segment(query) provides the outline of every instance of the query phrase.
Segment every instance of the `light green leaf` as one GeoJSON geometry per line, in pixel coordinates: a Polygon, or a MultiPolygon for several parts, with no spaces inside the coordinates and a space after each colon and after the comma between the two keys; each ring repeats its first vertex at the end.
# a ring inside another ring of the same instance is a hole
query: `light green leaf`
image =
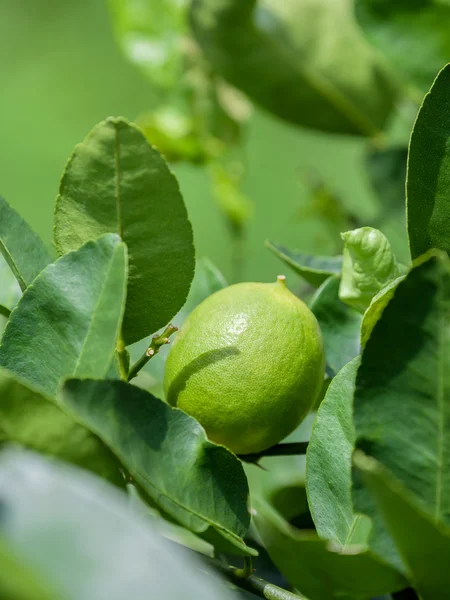
{"type": "Polygon", "coordinates": [[[408,568],[410,580],[419,593],[422,600],[434,600],[448,596],[450,585],[450,572],[448,568],[450,557],[450,529],[442,525],[437,525],[416,503],[404,487],[397,481],[376,461],[358,453],[355,456],[355,463],[360,471],[364,482],[367,486],[382,514],[388,528],[404,561],[408,568]]]}
{"type": "Polygon", "coordinates": [[[60,254],[78,249],[84,243],[108,232],[118,233],[127,245],[129,254],[129,273],[127,299],[123,327],[123,336],[128,345],[165,326],[185,303],[194,271],[194,252],[191,225],[175,178],[158,152],[151,147],[140,130],[122,118],[110,118],[96,126],[81,145],[76,147],[63,175],[55,213],[55,244],[60,254]]]}
{"type": "Polygon", "coordinates": [[[22,293],[18,282],[2,255],[0,253],[0,338],[11,312],[18,301],[22,293]]]}
{"type": "Polygon", "coordinates": [[[183,70],[189,32],[187,15],[189,0],[155,0],[150,1],[134,0],[109,0],[116,35],[124,53],[131,62],[140,68],[154,85],[169,89],[177,85],[183,70]]]}
{"type": "Polygon", "coordinates": [[[24,561],[0,538],[0,597],[4,600],[62,600],[54,592],[50,590],[50,586],[44,584],[40,577],[24,563],[24,561]]]}
{"type": "Polygon", "coordinates": [[[405,277],[405,274],[392,281],[377,294],[373,298],[369,306],[364,314],[361,326],[361,346],[364,348],[376,323],[381,317],[383,311],[388,303],[392,298],[398,285],[405,277]]]}
{"type": "Polygon", "coordinates": [[[344,244],[342,275],[339,292],[339,296],[342,301],[362,312],[366,310],[375,295],[393,280],[399,277],[406,270],[396,260],[388,240],[380,231],[371,227],[363,227],[341,234],[344,244]]]}
{"type": "Polygon", "coordinates": [[[174,409],[145,391],[120,381],[76,380],[66,381],[62,391],[62,403],[70,413],[108,444],[156,506],[181,525],[202,536],[216,545],[221,539],[229,550],[241,554],[251,554],[255,553],[242,540],[249,526],[249,515],[247,507],[248,486],[241,463],[230,451],[209,441],[199,423],[178,409],[174,409]]]}
{"type": "Polygon", "coordinates": [[[360,353],[360,329],[362,318],[358,312],[341,301],[338,294],[340,283],[338,278],[330,277],[321,286],[315,294],[311,302],[310,307],[318,321],[323,335],[324,340],[327,366],[333,376],[347,363],[360,353]]]}
{"type": "Polygon", "coordinates": [[[279,117],[303,126],[329,132],[372,135],[382,128],[392,108],[397,92],[396,83],[362,35],[354,19],[352,4],[346,0],[339,0],[331,3],[327,0],[305,0],[300,4],[295,0],[193,0],[191,12],[191,19],[196,38],[209,60],[217,71],[256,102],[279,117]]]}
{"type": "MultiPolygon", "coordinates": [[[[412,270],[404,280],[399,283],[393,297],[385,308],[365,346],[357,376],[354,400],[354,420],[357,437],[356,446],[379,461],[416,496],[422,507],[438,522],[450,523],[450,448],[446,440],[450,434],[450,263],[446,255],[439,254],[427,258],[412,270]]],[[[355,476],[353,488],[355,510],[372,517],[373,527],[370,545],[375,552],[394,563],[398,560],[391,540],[370,497],[355,476]]]]}
{"type": "Polygon", "coordinates": [[[318,533],[322,539],[334,541],[344,547],[357,544],[366,545],[370,530],[370,520],[364,515],[354,514],[351,494],[352,476],[352,457],[356,439],[352,414],[356,372],[359,365],[359,357],[349,363],[334,377],[318,410],[307,451],[306,485],[311,513],[318,533]]]}
{"type": "Polygon", "coordinates": [[[258,531],[271,558],[277,567],[292,585],[312,600],[333,600],[340,598],[363,600],[406,587],[406,582],[400,574],[361,546],[342,548],[320,539],[312,532],[303,532],[292,527],[268,504],[257,502],[254,518],[258,531]]]}
{"type": "Polygon", "coordinates": [[[233,597],[221,580],[213,573],[205,574],[202,562],[161,537],[152,521],[130,507],[128,497],[102,480],[83,471],[56,461],[51,462],[29,452],[10,451],[0,454],[0,502],[3,509],[0,514],[0,532],[8,544],[66,600],[147,600],[154,598],[169,600],[229,600],[233,597]]]}
{"type": "Polygon", "coordinates": [[[0,369],[0,444],[7,442],[16,443],[49,456],[54,456],[92,471],[118,485],[123,485],[123,478],[119,470],[119,462],[106,446],[94,435],[75,421],[52,401],[23,383],[7,371],[0,369]]]}
{"type": "Polygon", "coordinates": [[[407,84],[413,84],[425,92],[431,84],[437,71],[443,67],[450,59],[450,37],[448,31],[450,20],[450,7],[443,2],[438,6],[436,0],[356,0],[355,5],[357,19],[373,44],[382,51],[395,69],[399,77],[407,84]]]}
{"type": "Polygon", "coordinates": [[[17,280],[22,290],[23,291],[48,264],[52,261],[43,243],[40,239],[16,211],[0,196],[0,252],[3,256],[17,280]]]}
{"type": "Polygon", "coordinates": [[[114,354],[116,342],[122,318],[126,287],[126,247],[115,234],[108,234],[93,242],[89,242],[77,251],[66,255],[44,269],[24,294],[12,314],[5,330],[0,348],[0,365],[17,375],[33,387],[51,397],[55,395],[60,382],[68,376],[104,377],[108,371],[114,354]]]}
{"type": "Polygon", "coordinates": [[[333,275],[340,276],[342,265],[342,256],[329,257],[325,257],[306,254],[299,251],[289,249],[281,245],[266,241],[265,245],[279,258],[309,283],[314,286],[318,287],[329,277],[333,275]]]}
{"type": "Polygon", "coordinates": [[[424,101],[417,117],[411,137],[408,160],[407,191],[407,224],[411,256],[413,260],[434,247],[450,253],[450,203],[448,191],[450,186],[450,64],[439,73],[439,74],[424,101]]]}

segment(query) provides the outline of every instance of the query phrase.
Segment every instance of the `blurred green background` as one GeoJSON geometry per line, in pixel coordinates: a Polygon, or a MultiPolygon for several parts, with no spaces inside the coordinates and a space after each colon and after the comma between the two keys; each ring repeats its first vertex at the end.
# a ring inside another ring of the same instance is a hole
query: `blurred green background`
{"type": "MultiPolygon", "coordinates": [[[[51,244],[53,206],[61,173],[74,145],[81,140],[97,122],[110,115],[122,115],[132,120],[140,113],[156,103],[155,94],[144,76],[125,60],[116,44],[105,0],[83,0],[73,3],[50,0],[0,0],[0,36],[2,92],[0,98],[0,192],[31,224],[47,243],[51,244]]],[[[255,212],[248,231],[243,278],[249,280],[270,280],[286,268],[263,246],[266,238],[305,251],[325,254],[338,252],[340,247],[339,232],[341,226],[334,213],[348,210],[369,225],[377,209],[377,202],[363,169],[364,142],[349,138],[320,135],[287,125],[265,113],[257,112],[251,122],[245,150],[248,169],[244,189],[254,202],[255,212]],[[322,209],[311,208],[311,195],[306,184],[306,173],[312,168],[317,171],[342,204],[322,209]]],[[[198,256],[209,256],[229,279],[231,272],[230,241],[227,229],[212,196],[206,173],[200,169],[186,164],[174,168],[179,180],[193,225],[198,256]]],[[[400,259],[407,253],[400,222],[384,227],[400,259]]]]}

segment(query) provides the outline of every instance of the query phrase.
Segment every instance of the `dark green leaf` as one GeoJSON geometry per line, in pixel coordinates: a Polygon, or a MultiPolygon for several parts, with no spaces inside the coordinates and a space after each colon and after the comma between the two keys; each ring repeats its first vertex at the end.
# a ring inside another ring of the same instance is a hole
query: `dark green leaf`
{"type": "Polygon", "coordinates": [[[450,571],[448,567],[450,560],[450,529],[442,525],[437,526],[436,522],[419,507],[404,487],[397,482],[378,462],[359,453],[355,457],[355,463],[361,472],[364,481],[382,513],[387,526],[408,569],[410,579],[423,600],[434,600],[447,597],[450,589],[450,571]]]}
{"type": "Polygon", "coordinates": [[[382,313],[384,309],[393,296],[398,285],[405,277],[405,275],[403,275],[392,281],[377,294],[372,300],[369,306],[364,314],[361,326],[361,347],[365,346],[377,321],[381,318],[382,313]]]}
{"type": "Polygon", "coordinates": [[[329,277],[317,291],[311,302],[310,308],[317,318],[324,338],[327,366],[334,376],[343,366],[360,353],[360,328],[362,319],[361,314],[341,301],[338,294],[340,283],[339,279],[335,277],[329,277]]]}
{"type": "Polygon", "coordinates": [[[177,522],[210,540],[213,534],[216,538],[213,545],[222,538],[236,553],[249,554],[253,552],[242,541],[249,524],[249,514],[247,508],[248,485],[240,461],[224,447],[210,443],[198,422],[178,409],[174,409],[145,391],[120,381],[68,380],[63,389],[63,405],[111,448],[127,468],[130,473],[156,505],[177,522]]]}
{"type": "Polygon", "coordinates": [[[16,211],[0,196],[0,252],[5,259],[23,291],[48,264],[52,261],[44,245],[40,239],[16,211]]]}
{"type": "Polygon", "coordinates": [[[194,272],[194,254],[192,230],[177,182],[159,153],[149,144],[140,130],[122,118],[111,118],[96,126],[81,145],[76,147],[63,175],[55,213],[55,244],[60,254],[78,249],[85,242],[108,232],[118,233],[127,244],[130,266],[126,307],[123,326],[123,336],[128,345],[165,326],[185,302],[194,272]]]}
{"type": "Polygon", "coordinates": [[[405,202],[405,190],[407,155],[407,148],[400,146],[381,150],[377,149],[372,149],[366,154],[365,163],[370,182],[380,202],[381,207],[380,220],[390,216],[398,216],[399,212],[404,210],[405,202]]]}
{"type": "Polygon", "coordinates": [[[331,3],[325,1],[305,0],[299,4],[296,0],[264,0],[193,0],[191,18],[195,35],[206,56],[219,73],[265,108],[282,118],[297,124],[329,132],[372,135],[382,128],[392,108],[397,93],[396,85],[375,53],[365,41],[354,19],[352,4],[344,0],[331,3]]]}
{"type": "Polygon", "coordinates": [[[95,242],[89,242],[77,251],[66,255],[47,267],[26,291],[9,319],[0,348],[0,364],[50,397],[54,396],[61,380],[69,376],[104,377],[108,371],[113,357],[122,317],[126,289],[126,247],[115,234],[107,234],[95,242]]]}
{"type": "Polygon", "coordinates": [[[352,457],[356,438],[352,415],[356,373],[360,360],[356,358],[346,365],[331,382],[326,395],[318,410],[307,452],[307,462],[306,483],[311,513],[318,533],[323,539],[335,541],[344,547],[358,544],[365,545],[370,531],[370,520],[364,515],[354,514],[351,495],[352,475],[352,457]]]}
{"type": "Polygon", "coordinates": [[[338,547],[318,538],[314,533],[297,530],[291,526],[267,504],[257,503],[254,519],[259,533],[272,559],[277,567],[293,586],[313,600],[334,600],[338,598],[357,600],[367,600],[368,598],[404,588],[407,584],[401,575],[382,561],[373,556],[368,550],[360,546],[355,546],[344,548],[338,547]]]}
{"type": "MultiPolygon", "coordinates": [[[[450,523],[450,448],[447,442],[450,432],[450,262],[446,255],[440,254],[428,258],[411,270],[407,277],[399,283],[393,297],[384,309],[366,344],[357,376],[354,400],[354,420],[357,437],[356,446],[380,461],[409,489],[428,513],[438,522],[450,523]]],[[[374,551],[394,563],[397,558],[392,543],[370,497],[355,477],[353,491],[355,509],[371,517],[373,521],[373,530],[370,542],[374,551]]]]}
{"type": "Polygon", "coordinates": [[[103,481],[83,471],[55,461],[51,462],[29,452],[8,451],[0,455],[0,532],[6,541],[66,600],[152,600],[229,600],[233,597],[214,573],[204,574],[202,563],[159,535],[156,523],[131,508],[126,496],[103,481]]]}
{"type": "Polygon", "coordinates": [[[333,275],[340,276],[342,265],[342,256],[329,257],[325,257],[310,255],[297,251],[293,251],[281,245],[267,241],[265,245],[279,258],[283,261],[310,284],[317,287],[321,285],[327,278],[333,275]]]}
{"type": "Polygon", "coordinates": [[[448,192],[450,185],[450,64],[439,74],[424,101],[418,115],[411,137],[408,160],[407,191],[407,223],[411,255],[414,259],[435,247],[450,252],[450,198],[448,192]]]}
{"type": "Polygon", "coordinates": [[[55,594],[51,591],[49,586],[44,584],[38,576],[24,562],[1,538],[0,540],[0,599],[5,600],[60,600],[60,597],[55,594]]]}
{"type": "Polygon", "coordinates": [[[49,399],[22,383],[6,371],[0,369],[0,443],[13,442],[47,455],[57,457],[90,470],[119,485],[124,483],[120,473],[118,461],[106,446],[94,435],[75,421],[49,399]]]}
{"type": "Polygon", "coordinates": [[[427,90],[431,84],[437,71],[443,67],[450,59],[450,37],[448,31],[450,20],[450,7],[442,5],[438,6],[435,0],[356,0],[355,5],[357,18],[372,43],[382,50],[406,84],[414,83],[423,91],[427,90]]]}

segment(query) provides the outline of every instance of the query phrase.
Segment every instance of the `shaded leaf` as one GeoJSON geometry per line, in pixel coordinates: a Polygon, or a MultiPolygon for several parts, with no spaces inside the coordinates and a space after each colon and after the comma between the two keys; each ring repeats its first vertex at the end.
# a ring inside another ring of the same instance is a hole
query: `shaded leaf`
{"type": "Polygon", "coordinates": [[[384,309],[393,296],[398,285],[405,277],[405,274],[392,281],[377,294],[373,298],[369,306],[364,314],[361,326],[361,347],[365,346],[377,321],[381,318],[382,313],[384,309]]]}
{"type": "Polygon", "coordinates": [[[116,458],[104,444],[94,435],[75,421],[52,401],[24,384],[10,373],[0,369],[0,443],[13,442],[47,455],[57,457],[92,471],[118,485],[123,485],[123,478],[119,470],[119,464],[116,458]]]}
{"type": "MultiPolygon", "coordinates": [[[[417,497],[420,504],[438,522],[450,523],[450,448],[447,442],[450,432],[450,264],[447,255],[430,256],[410,271],[407,277],[399,283],[393,297],[385,308],[365,346],[357,376],[354,400],[354,420],[357,437],[356,446],[378,460],[417,497]]],[[[353,498],[356,510],[370,516],[374,522],[370,544],[374,551],[394,563],[398,560],[393,544],[370,497],[356,476],[353,488],[353,498]]]]}
{"type": "Polygon", "coordinates": [[[129,384],[118,381],[68,380],[64,386],[62,394],[64,406],[108,445],[126,466],[131,475],[139,484],[155,504],[177,522],[196,533],[201,534],[215,545],[222,539],[233,551],[242,554],[253,554],[242,540],[250,523],[247,507],[248,484],[240,461],[225,448],[208,441],[203,429],[193,418],[159,400],[147,392],[129,384]]]}
{"type": "Polygon", "coordinates": [[[259,533],[272,559],[277,567],[293,586],[313,600],[334,600],[341,597],[357,600],[364,600],[368,598],[404,588],[407,584],[401,575],[361,546],[354,546],[343,549],[320,539],[312,532],[303,532],[292,527],[267,504],[257,503],[254,519],[259,533]]]}
{"type": "Polygon", "coordinates": [[[450,529],[445,526],[436,524],[415,502],[404,487],[397,481],[376,461],[358,453],[355,457],[355,464],[361,472],[364,481],[382,513],[387,526],[404,561],[408,568],[410,581],[419,592],[422,600],[434,600],[447,597],[450,586],[450,573],[448,567],[450,559],[450,529]]]}
{"type": "Polygon", "coordinates": [[[177,182],[157,150],[151,147],[140,130],[122,118],[110,118],[97,125],[83,142],[76,147],[63,176],[56,204],[55,221],[55,244],[60,254],[78,249],[84,243],[108,232],[118,233],[127,245],[129,254],[129,273],[127,299],[123,327],[123,336],[128,345],[165,326],[185,302],[194,272],[194,254],[192,230],[177,182]]]}
{"type": "Polygon", "coordinates": [[[313,286],[319,286],[329,277],[333,275],[340,276],[342,265],[342,256],[328,257],[324,257],[306,254],[299,251],[289,249],[281,245],[266,241],[265,245],[279,258],[313,286]]]}
{"type": "Polygon", "coordinates": [[[438,6],[436,0],[398,0],[394,1],[384,0],[356,0],[355,5],[357,18],[372,43],[382,51],[392,64],[398,74],[407,84],[415,84],[423,91],[427,90],[431,84],[437,71],[443,67],[450,59],[450,38],[448,31],[450,20],[450,6],[438,6]]]}
{"type": "Polygon", "coordinates": [[[56,462],[49,462],[31,453],[10,451],[0,455],[0,502],[3,509],[0,514],[0,531],[7,542],[67,600],[121,600],[128,598],[135,600],[148,600],[153,597],[168,600],[212,600],[229,600],[232,596],[214,573],[203,575],[201,562],[161,537],[149,519],[132,510],[125,495],[103,481],[83,471],[56,462]]]}
{"type": "Polygon", "coordinates": [[[117,337],[121,322],[126,289],[126,247],[115,234],[108,234],[93,242],[89,242],[77,251],[66,255],[44,269],[24,294],[12,314],[5,330],[0,348],[0,364],[40,391],[54,397],[60,381],[69,376],[81,376],[104,377],[108,371],[114,354],[117,337]]]}
{"type": "Polygon", "coordinates": [[[397,216],[399,212],[404,210],[405,204],[405,189],[407,156],[408,152],[406,147],[401,146],[381,150],[377,149],[372,149],[365,155],[365,163],[370,182],[381,204],[381,211],[380,218],[384,219],[389,216],[393,215],[397,216]]]}
{"type": "Polygon", "coordinates": [[[319,287],[312,300],[310,306],[319,323],[324,339],[327,366],[333,376],[347,363],[360,353],[360,329],[362,318],[358,312],[341,301],[338,294],[340,283],[338,278],[330,277],[319,287]]]}
{"type": "Polygon", "coordinates": [[[285,120],[304,126],[329,132],[372,135],[382,128],[392,108],[396,93],[396,85],[362,35],[355,22],[351,3],[341,0],[330,5],[328,1],[307,0],[299,4],[294,0],[279,2],[275,0],[193,0],[191,18],[196,38],[211,63],[218,72],[262,106],[285,120]]]}
{"type": "Polygon", "coordinates": [[[0,251],[17,280],[23,292],[35,278],[52,260],[41,240],[16,211],[0,196],[0,251]]]}
{"type": "Polygon", "coordinates": [[[393,280],[400,276],[406,269],[396,261],[389,242],[382,232],[371,227],[363,227],[341,234],[344,244],[342,276],[339,291],[339,297],[344,302],[363,312],[367,309],[374,296],[393,280]]]}
{"type": "Polygon", "coordinates": [[[353,422],[353,397],[355,386],[356,371],[359,365],[359,357],[349,363],[334,377],[318,410],[307,452],[307,461],[306,484],[310,509],[317,531],[321,538],[339,543],[343,547],[359,544],[366,545],[370,529],[370,520],[365,516],[354,513],[351,494],[352,478],[352,458],[356,438],[353,422]]]}
{"type": "Polygon", "coordinates": [[[414,259],[433,248],[438,248],[450,253],[450,223],[449,216],[450,160],[449,142],[450,138],[450,64],[439,73],[424,101],[417,117],[411,137],[408,160],[407,191],[407,224],[411,256],[414,259]]]}

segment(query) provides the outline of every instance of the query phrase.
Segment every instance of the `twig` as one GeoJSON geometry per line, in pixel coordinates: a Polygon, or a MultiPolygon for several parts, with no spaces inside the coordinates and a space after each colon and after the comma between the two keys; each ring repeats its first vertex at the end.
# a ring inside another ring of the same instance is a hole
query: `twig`
{"type": "Polygon", "coordinates": [[[120,379],[126,382],[128,378],[129,364],[129,354],[126,348],[122,335],[120,335],[117,344],[117,354],[119,363],[119,367],[120,379]]]}
{"type": "Polygon", "coordinates": [[[303,455],[305,454],[308,446],[308,442],[299,442],[295,443],[290,443],[278,444],[261,452],[253,454],[239,455],[239,457],[242,461],[257,464],[264,457],[303,455]]]}
{"type": "Polygon", "coordinates": [[[170,323],[163,332],[162,334],[155,334],[153,337],[150,345],[142,356],[134,363],[129,372],[127,377],[127,381],[131,381],[147,363],[152,358],[157,354],[163,345],[170,343],[170,336],[178,330],[178,328],[170,323]]]}
{"type": "Polygon", "coordinates": [[[5,306],[0,304],[0,315],[5,316],[3,317],[9,318],[10,315],[12,311],[5,306]]]}

